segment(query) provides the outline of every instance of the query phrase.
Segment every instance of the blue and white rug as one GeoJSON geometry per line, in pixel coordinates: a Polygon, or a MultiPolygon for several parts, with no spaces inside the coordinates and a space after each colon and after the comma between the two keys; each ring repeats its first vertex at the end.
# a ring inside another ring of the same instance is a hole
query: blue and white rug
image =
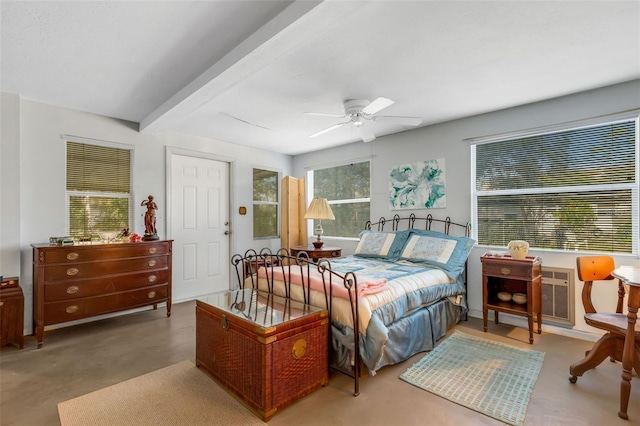
{"type": "Polygon", "coordinates": [[[454,331],[451,335],[400,376],[402,380],[461,405],[514,426],[522,426],[528,404],[545,356],[544,352],[524,349],[454,331]]]}

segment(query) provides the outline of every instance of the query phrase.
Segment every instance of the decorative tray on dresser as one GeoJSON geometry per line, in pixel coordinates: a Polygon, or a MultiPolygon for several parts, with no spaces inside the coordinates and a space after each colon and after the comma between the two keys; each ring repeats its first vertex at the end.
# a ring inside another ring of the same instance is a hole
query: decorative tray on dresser
{"type": "Polygon", "coordinates": [[[88,245],[56,246],[41,244],[33,244],[34,320],[34,327],[39,348],[43,345],[44,327],[95,316],[152,305],[155,310],[158,304],[166,302],[168,317],[171,313],[172,240],[161,241],[88,245]]]}

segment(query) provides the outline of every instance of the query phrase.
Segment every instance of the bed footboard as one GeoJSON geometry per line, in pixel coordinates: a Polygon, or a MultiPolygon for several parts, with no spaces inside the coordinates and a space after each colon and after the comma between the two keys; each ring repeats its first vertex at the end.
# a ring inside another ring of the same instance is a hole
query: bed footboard
{"type": "MultiPolygon", "coordinates": [[[[352,324],[359,324],[358,299],[358,287],[356,275],[352,272],[342,274],[332,270],[330,260],[321,258],[316,264],[305,252],[300,252],[293,257],[287,249],[283,248],[274,253],[268,249],[262,249],[259,253],[252,249],[247,251],[243,255],[237,254],[231,257],[231,263],[234,267],[239,287],[244,288],[248,287],[272,293],[319,307],[327,309],[331,318],[333,304],[334,290],[337,285],[343,287],[347,290],[351,311],[352,324]],[[319,293],[323,296],[312,298],[312,292],[319,293]]],[[[348,375],[354,379],[354,397],[359,395],[359,381],[361,370],[360,346],[358,333],[354,333],[353,346],[353,364],[350,372],[333,364],[332,350],[329,351],[329,367],[344,374],[348,375]]],[[[331,348],[332,333],[329,333],[328,347],[331,348]]]]}

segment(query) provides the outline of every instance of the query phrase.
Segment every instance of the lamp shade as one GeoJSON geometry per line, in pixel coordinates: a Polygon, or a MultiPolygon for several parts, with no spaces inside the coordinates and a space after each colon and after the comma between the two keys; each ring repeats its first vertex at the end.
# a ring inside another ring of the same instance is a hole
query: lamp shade
{"type": "Polygon", "coordinates": [[[311,202],[304,216],[305,219],[321,219],[334,220],[335,217],[328,203],[327,199],[321,198],[314,198],[311,202]]]}

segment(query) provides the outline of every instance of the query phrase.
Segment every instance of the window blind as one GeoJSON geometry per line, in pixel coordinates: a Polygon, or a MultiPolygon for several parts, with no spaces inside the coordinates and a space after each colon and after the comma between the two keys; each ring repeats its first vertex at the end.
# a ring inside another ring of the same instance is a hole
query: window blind
{"type": "Polygon", "coordinates": [[[111,240],[114,236],[125,228],[129,228],[129,220],[131,216],[131,150],[125,149],[67,141],[66,182],[69,235],[78,240],[111,240]]]}
{"type": "Polygon", "coordinates": [[[125,149],[72,142],[67,142],[67,190],[76,191],[91,191],[117,193],[129,193],[131,186],[131,155],[130,150],[125,149]]]}
{"type": "Polygon", "coordinates": [[[474,145],[475,167],[474,195],[479,244],[504,246],[512,239],[525,239],[534,247],[567,250],[637,253],[638,214],[637,209],[638,190],[637,173],[637,119],[634,119],[474,145]]]}

